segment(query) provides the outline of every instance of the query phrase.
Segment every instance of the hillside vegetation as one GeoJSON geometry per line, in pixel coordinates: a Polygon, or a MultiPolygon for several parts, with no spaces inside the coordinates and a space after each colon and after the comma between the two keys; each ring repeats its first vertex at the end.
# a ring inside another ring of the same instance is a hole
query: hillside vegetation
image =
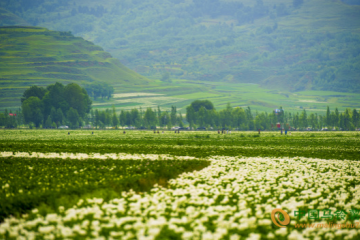
{"type": "Polygon", "coordinates": [[[23,26],[27,26],[29,25],[26,21],[14,14],[6,10],[7,9],[0,8],[0,26],[15,26],[19,25],[23,26]]]}
{"type": "Polygon", "coordinates": [[[50,31],[44,28],[32,27],[0,27],[0,108],[20,106],[20,98],[26,88],[32,85],[45,86],[58,82],[67,83],[73,82],[81,85],[85,85],[91,83],[104,82],[112,85],[119,86],[147,84],[148,80],[144,77],[127,68],[100,47],[79,37],[75,37],[69,32],[64,32],[50,31]]]}
{"type": "Polygon", "coordinates": [[[24,3],[20,0],[2,1],[1,6],[23,18],[31,24],[74,33],[103,47],[127,66],[142,74],[159,78],[163,72],[170,72],[172,77],[208,81],[243,83],[258,83],[268,88],[286,89],[290,91],[313,90],[327,90],[347,92],[358,92],[360,88],[360,37],[359,33],[360,11],[359,1],[355,0],[256,0],[146,0],[142,1],[132,0],[99,2],[94,0],[38,0],[24,3]]]}

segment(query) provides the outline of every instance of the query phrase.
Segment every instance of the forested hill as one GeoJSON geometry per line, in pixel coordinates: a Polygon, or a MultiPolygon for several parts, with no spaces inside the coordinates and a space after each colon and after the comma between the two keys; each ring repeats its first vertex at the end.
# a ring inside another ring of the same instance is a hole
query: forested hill
{"type": "Polygon", "coordinates": [[[73,82],[83,86],[93,83],[106,83],[118,87],[126,85],[139,85],[148,83],[148,79],[123,66],[118,59],[112,58],[110,54],[106,52],[100,47],[80,37],[75,37],[69,32],[64,32],[50,31],[44,28],[32,27],[0,27],[0,108],[20,106],[20,98],[27,87],[34,85],[46,86],[57,82],[68,83],[73,82]]]}
{"type": "Polygon", "coordinates": [[[306,89],[312,89],[346,91],[360,91],[360,57],[360,8],[358,0],[208,0],[118,0],[101,2],[93,0],[2,0],[0,6],[23,18],[32,25],[41,26],[56,30],[69,31],[101,46],[128,67],[148,76],[158,77],[167,70],[174,77],[203,80],[261,83],[264,87],[283,88],[295,91],[306,89]]]}

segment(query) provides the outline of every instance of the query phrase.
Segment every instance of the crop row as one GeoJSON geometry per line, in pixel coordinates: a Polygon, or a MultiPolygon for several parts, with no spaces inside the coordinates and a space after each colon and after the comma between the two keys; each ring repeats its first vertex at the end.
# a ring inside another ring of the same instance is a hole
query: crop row
{"type": "Polygon", "coordinates": [[[8,218],[0,227],[0,235],[10,239],[19,237],[52,239],[57,238],[74,238],[151,239],[261,239],[359,239],[360,229],[355,227],[350,229],[320,228],[298,229],[295,224],[317,222],[325,225],[325,220],[312,220],[305,216],[295,216],[296,211],[314,209],[321,211],[320,218],[324,210],[329,210],[335,215],[331,221],[337,224],[349,224],[356,227],[356,219],[351,217],[350,212],[360,209],[360,193],[358,172],[360,171],[360,163],[356,161],[348,161],[295,158],[240,158],[216,156],[209,159],[212,165],[202,170],[183,174],[176,179],[170,180],[168,188],[157,186],[149,192],[139,194],[134,191],[122,192],[121,197],[109,201],[99,198],[81,200],[74,206],[70,208],[61,207],[54,213],[43,215],[36,209],[20,218],[8,218]],[[274,208],[281,208],[291,216],[290,226],[278,229],[270,220],[270,214],[274,208]],[[349,213],[344,216],[335,214],[342,211],[349,213]]]}
{"type": "Polygon", "coordinates": [[[9,135],[0,137],[0,151],[13,152],[38,152],[49,153],[54,152],[61,153],[65,152],[74,153],[84,153],[88,154],[95,153],[105,154],[109,153],[144,154],[154,154],[180,156],[207,157],[216,155],[225,156],[270,157],[294,157],[299,156],[313,158],[358,160],[360,149],[359,143],[360,138],[358,133],[350,133],[336,134],[330,133],[324,134],[322,133],[294,134],[290,136],[276,135],[269,133],[259,135],[239,133],[235,133],[224,135],[220,135],[216,133],[200,133],[186,132],[179,134],[168,132],[160,135],[149,132],[131,132],[124,134],[114,131],[96,131],[92,135],[90,131],[75,131],[68,135],[68,133],[63,131],[40,131],[34,134],[34,131],[8,131],[15,134],[13,136],[9,135]]]}
{"type": "MultiPolygon", "coordinates": [[[[105,160],[97,159],[92,159],[76,160],[56,158],[47,159],[43,158],[16,158],[12,157],[0,158],[0,220],[10,215],[19,215],[43,204],[52,209],[57,208],[59,202],[67,201],[72,198],[76,199],[81,197],[85,194],[92,196],[96,196],[95,192],[108,199],[119,195],[122,191],[126,191],[132,189],[135,191],[147,191],[156,183],[166,186],[168,180],[175,177],[184,172],[198,170],[209,165],[209,161],[199,160],[186,161],[172,160],[166,160],[166,161],[147,159],[145,155],[142,160],[121,160],[121,161],[109,159],[105,160]],[[64,199],[59,200],[60,196],[64,199]]],[[[68,205],[74,204],[74,201],[69,201],[68,205]]]]}

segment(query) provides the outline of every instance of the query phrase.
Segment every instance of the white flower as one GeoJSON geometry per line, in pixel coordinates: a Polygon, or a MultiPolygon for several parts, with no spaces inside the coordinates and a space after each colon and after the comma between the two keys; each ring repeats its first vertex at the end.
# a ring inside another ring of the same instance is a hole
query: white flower
{"type": "Polygon", "coordinates": [[[148,234],[154,236],[158,236],[159,232],[160,234],[161,229],[157,227],[152,227],[148,230],[148,234]]]}
{"type": "Polygon", "coordinates": [[[55,230],[55,227],[51,225],[49,226],[39,227],[39,229],[38,229],[40,233],[47,234],[55,230]]]}
{"type": "Polygon", "coordinates": [[[248,236],[247,240],[260,240],[261,239],[261,235],[260,234],[250,233],[249,238],[248,236]]]}
{"type": "Polygon", "coordinates": [[[182,238],[186,240],[187,239],[192,239],[194,234],[193,232],[185,231],[184,233],[183,231],[182,238]]]}
{"type": "Polygon", "coordinates": [[[281,228],[275,231],[275,233],[276,235],[285,236],[287,235],[287,228],[281,228]]]}
{"type": "Polygon", "coordinates": [[[240,238],[241,237],[237,234],[233,234],[230,236],[230,240],[239,240],[240,238]]]}
{"type": "Polygon", "coordinates": [[[259,220],[258,221],[258,225],[263,226],[271,226],[272,222],[270,219],[261,219],[259,220]]]}

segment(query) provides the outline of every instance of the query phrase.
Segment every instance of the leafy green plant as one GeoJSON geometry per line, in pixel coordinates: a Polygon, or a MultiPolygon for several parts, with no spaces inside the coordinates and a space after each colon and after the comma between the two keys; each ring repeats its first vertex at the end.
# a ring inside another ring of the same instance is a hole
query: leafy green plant
{"type": "Polygon", "coordinates": [[[42,209],[51,209],[55,212],[59,206],[64,206],[64,202],[69,207],[76,203],[73,199],[80,199],[84,196],[102,197],[109,200],[115,196],[120,196],[121,192],[132,189],[137,192],[148,191],[156,184],[166,187],[168,179],[175,178],[182,173],[201,169],[209,165],[209,161],[195,160],[191,161],[173,160],[149,160],[145,159],[141,160],[106,160],[88,159],[84,160],[27,158],[16,158],[11,157],[0,159],[0,186],[3,186],[0,192],[0,221],[10,215],[18,215],[24,213],[38,206],[43,205],[42,209]]]}

